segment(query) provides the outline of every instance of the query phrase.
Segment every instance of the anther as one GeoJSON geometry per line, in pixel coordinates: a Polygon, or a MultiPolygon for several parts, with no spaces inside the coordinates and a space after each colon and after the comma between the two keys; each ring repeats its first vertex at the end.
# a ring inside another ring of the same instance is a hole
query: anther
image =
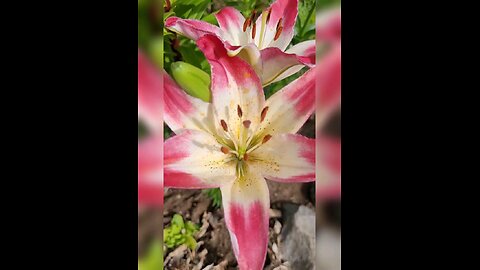
{"type": "Polygon", "coordinates": [[[250,17],[250,21],[253,22],[255,21],[256,11],[257,10],[253,10],[253,11],[250,17]]]}
{"type": "Polygon", "coordinates": [[[222,146],[220,150],[221,150],[222,153],[227,154],[230,152],[228,148],[224,146],[222,146]]]}
{"type": "Polygon", "coordinates": [[[248,156],[246,152],[243,156],[243,160],[248,161],[248,156]]]}
{"type": "Polygon", "coordinates": [[[167,12],[171,10],[171,5],[170,0],[166,0],[165,2],[166,6],[164,7],[164,11],[167,12]]]}
{"type": "Polygon", "coordinates": [[[253,40],[254,38],[255,40],[256,30],[256,23],[253,23],[252,31],[251,35],[253,40]]]}
{"type": "Polygon", "coordinates": [[[250,127],[251,123],[251,121],[250,120],[247,120],[243,121],[243,126],[248,129],[250,127]]]}
{"type": "Polygon", "coordinates": [[[280,18],[277,24],[276,29],[278,30],[281,26],[282,28],[282,20],[284,19],[280,18]]]}
{"type": "Polygon", "coordinates": [[[237,106],[237,112],[239,117],[241,118],[243,114],[243,113],[240,106],[238,104],[237,106]]]}
{"type": "Polygon", "coordinates": [[[267,11],[267,16],[266,21],[268,24],[270,17],[271,13],[271,9],[270,7],[267,11]]]}
{"type": "Polygon", "coordinates": [[[272,136],[268,134],[269,135],[267,135],[263,138],[262,143],[263,144],[269,141],[272,137],[272,136]]]}
{"type": "Polygon", "coordinates": [[[283,29],[283,28],[281,25],[277,30],[276,35],[275,33],[274,41],[275,41],[279,38],[281,33],[283,29]]]}
{"type": "Polygon", "coordinates": [[[244,23],[243,26],[243,32],[245,32],[247,28],[251,23],[251,19],[249,18],[247,18],[244,23]]]}
{"type": "Polygon", "coordinates": [[[222,127],[225,132],[228,132],[228,127],[225,121],[222,119],[220,122],[222,127]]]}
{"type": "Polygon", "coordinates": [[[261,113],[261,122],[263,122],[265,118],[269,108],[268,106],[264,108],[261,113]]]}

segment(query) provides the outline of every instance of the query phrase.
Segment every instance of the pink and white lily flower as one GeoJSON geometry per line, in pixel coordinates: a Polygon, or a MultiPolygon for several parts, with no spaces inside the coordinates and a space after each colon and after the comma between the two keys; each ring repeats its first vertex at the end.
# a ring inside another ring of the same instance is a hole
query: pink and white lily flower
{"type": "Polygon", "coordinates": [[[336,199],[340,198],[341,194],[341,143],[339,138],[328,136],[324,134],[323,129],[328,121],[335,112],[339,109],[341,101],[341,16],[340,9],[333,9],[319,15],[317,22],[317,43],[327,45],[330,49],[318,60],[317,67],[316,96],[317,102],[316,121],[317,173],[316,192],[317,202],[325,200],[336,199]]]}
{"type": "Polygon", "coordinates": [[[199,20],[183,19],[176,17],[171,17],[166,20],[165,27],[195,41],[206,34],[214,34],[222,40],[230,56],[238,56],[248,62],[254,69],[260,78],[263,86],[279,81],[301,70],[304,66],[313,67],[315,63],[315,40],[310,40],[299,43],[287,49],[294,35],[294,28],[298,11],[298,0],[277,0],[257,17],[255,10],[247,19],[237,10],[231,7],[225,7],[215,15],[220,27],[199,20]]]}
{"type": "Polygon", "coordinates": [[[258,270],[263,269],[268,243],[269,211],[270,205],[268,188],[265,179],[281,182],[309,182],[315,180],[315,140],[295,134],[315,110],[315,69],[309,70],[300,78],[288,85],[265,101],[263,90],[258,76],[250,65],[238,57],[230,57],[221,40],[213,35],[205,35],[197,40],[197,45],[205,55],[211,66],[212,79],[211,83],[212,103],[208,103],[188,95],[163,71],[165,121],[177,135],[166,140],[164,146],[164,171],[165,187],[192,189],[220,187],[222,194],[226,222],[239,268],[243,270],[258,270]]]}
{"type": "Polygon", "coordinates": [[[163,195],[164,191],[163,180],[163,93],[163,87],[162,78],[158,74],[153,65],[151,65],[143,54],[138,50],[138,117],[144,121],[152,135],[138,143],[138,203],[144,205],[163,205],[163,195]]]}

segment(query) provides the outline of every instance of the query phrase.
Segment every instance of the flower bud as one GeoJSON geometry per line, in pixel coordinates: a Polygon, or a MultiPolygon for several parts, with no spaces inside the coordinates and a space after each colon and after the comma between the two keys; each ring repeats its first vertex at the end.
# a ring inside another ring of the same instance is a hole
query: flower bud
{"type": "Polygon", "coordinates": [[[175,80],[179,85],[182,88],[190,95],[198,98],[206,102],[210,102],[210,77],[207,73],[200,69],[190,64],[180,61],[171,64],[172,75],[175,80]]]}

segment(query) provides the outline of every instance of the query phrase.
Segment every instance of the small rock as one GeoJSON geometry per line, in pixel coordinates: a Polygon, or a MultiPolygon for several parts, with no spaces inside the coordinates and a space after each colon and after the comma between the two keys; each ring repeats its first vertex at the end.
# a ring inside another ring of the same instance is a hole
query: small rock
{"type": "Polygon", "coordinates": [[[283,240],[280,244],[280,251],[282,259],[289,261],[292,269],[303,269],[307,270],[314,269],[315,261],[315,212],[311,209],[302,205],[301,205],[293,215],[285,217],[285,222],[282,237],[283,240]]]}
{"type": "Polygon", "coordinates": [[[277,235],[280,234],[282,226],[280,222],[277,219],[274,224],[274,231],[277,235]]]}
{"type": "Polygon", "coordinates": [[[275,255],[278,255],[278,247],[276,243],[273,243],[272,247],[272,251],[273,251],[275,255]]]}
{"type": "Polygon", "coordinates": [[[274,209],[269,209],[269,214],[270,218],[278,218],[282,217],[282,214],[280,210],[274,209]]]}

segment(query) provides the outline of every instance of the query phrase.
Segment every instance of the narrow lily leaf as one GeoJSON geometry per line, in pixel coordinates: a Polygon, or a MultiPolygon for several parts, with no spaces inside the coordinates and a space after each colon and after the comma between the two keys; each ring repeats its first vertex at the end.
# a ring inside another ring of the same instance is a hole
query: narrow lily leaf
{"type": "Polygon", "coordinates": [[[172,75],[176,82],[190,95],[198,98],[206,102],[210,102],[210,92],[209,88],[210,84],[210,78],[208,74],[202,70],[190,64],[180,61],[171,64],[172,75]]]}

